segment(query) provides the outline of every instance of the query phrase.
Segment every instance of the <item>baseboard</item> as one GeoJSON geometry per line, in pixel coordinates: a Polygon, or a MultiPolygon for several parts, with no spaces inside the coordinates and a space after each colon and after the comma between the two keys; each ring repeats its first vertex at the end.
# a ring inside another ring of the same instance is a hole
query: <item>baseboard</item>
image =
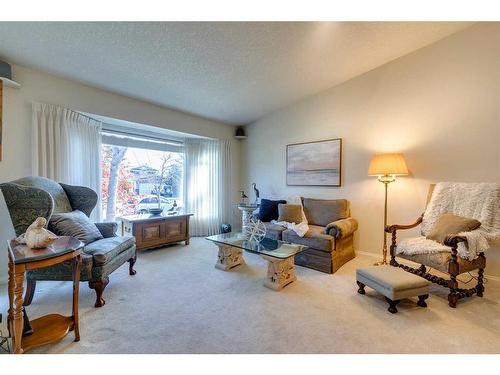
{"type": "Polygon", "coordinates": [[[359,254],[375,258],[381,258],[381,254],[377,254],[369,252],[361,251],[356,251],[356,254],[359,254]]]}
{"type": "MultiPolygon", "coordinates": [[[[382,255],[364,251],[356,251],[356,253],[378,259],[379,261],[381,258],[381,256],[382,255]]],[[[493,275],[485,273],[484,276],[486,278],[489,280],[496,281],[500,282],[500,276],[493,275]]]]}

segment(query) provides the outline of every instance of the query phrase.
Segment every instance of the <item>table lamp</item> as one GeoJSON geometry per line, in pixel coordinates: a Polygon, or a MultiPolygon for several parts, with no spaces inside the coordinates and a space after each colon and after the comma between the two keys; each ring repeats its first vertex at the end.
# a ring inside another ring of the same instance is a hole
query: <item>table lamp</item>
{"type": "Polygon", "coordinates": [[[395,181],[397,176],[408,175],[408,171],[405,160],[402,154],[396,153],[390,153],[388,154],[378,154],[373,156],[369,166],[368,173],[369,176],[377,176],[379,181],[383,183],[385,189],[384,212],[384,226],[383,249],[383,257],[382,261],[377,263],[377,265],[383,265],[387,264],[387,242],[385,230],[387,223],[387,210],[388,184],[395,181]]]}

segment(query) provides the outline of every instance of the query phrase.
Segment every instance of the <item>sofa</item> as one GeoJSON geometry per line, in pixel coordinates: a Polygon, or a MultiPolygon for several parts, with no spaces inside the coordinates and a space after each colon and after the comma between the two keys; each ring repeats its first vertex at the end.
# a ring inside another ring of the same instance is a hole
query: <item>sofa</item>
{"type": "Polygon", "coordinates": [[[295,256],[295,264],[303,266],[327,273],[333,274],[344,264],[355,257],[353,241],[355,232],[358,227],[357,221],[350,216],[350,202],[344,199],[332,200],[301,198],[304,213],[309,225],[309,231],[302,237],[298,236],[294,231],[270,222],[264,222],[266,229],[266,237],[304,245],[309,247],[295,256]]]}
{"type": "MultiPolygon", "coordinates": [[[[7,183],[0,184],[0,188],[4,196],[17,237],[25,232],[28,226],[38,217],[44,217],[49,221],[52,214],[70,212],[76,210],[82,211],[88,218],[97,203],[97,193],[86,187],[67,185],[42,177],[26,177],[7,183]]],[[[103,238],[86,244],[83,250],[82,257],[80,281],[88,281],[90,288],[95,290],[96,294],[95,307],[100,307],[104,305],[103,292],[109,281],[109,275],[118,268],[129,261],[129,275],[135,275],[134,265],[136,261],[136,251],[135,238],[130,236],[117,236],[117,223],[112,222],[95,223],[103,238]]],[[[26,272],[27,285],[26,294],[23,305],[28,306],[33,298],[37,281],[68,281],[72,280],[72,266],[70,261],[58,265],[26,272]]]]}

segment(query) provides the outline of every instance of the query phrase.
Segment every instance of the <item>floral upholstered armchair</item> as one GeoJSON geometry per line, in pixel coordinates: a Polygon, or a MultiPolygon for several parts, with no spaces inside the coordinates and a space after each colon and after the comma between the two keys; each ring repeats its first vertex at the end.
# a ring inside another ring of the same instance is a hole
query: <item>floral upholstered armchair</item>
{"type": "MultiPolygon", "coordinates": [[[[49,221],[52,215],[58,213],[65,213],[78,210],[89,216],[97,203],[97,194],[91,189],[85,187],[62,184],[43,177],[26,177],[7,183],[0,184],[0,188],[4,196],[17,237],[25,232],[28,226],[38,217],[44,217],[49,221]]],[[[135,237],[117,236],[117,223],[111,222],[105,223],[95,223],[103,238],[85,245],[82,255],[81,275],[80,280],[89,282],[89,287],[95,290],[97,295],[95,307],[100,307],[104,305],[103,292],[109,281],[109,275],[124,263],[129,262],[129,274],[133,275],[137,272],[133,269],[136,259],[135,237]]],[[[62,281],[72,281],[72,268],[71,263],[63,263],[63,264],[27,272],[27,289],[24,301],[25,306],[29,305],[33,298],[37,280],[62,281]]]]}

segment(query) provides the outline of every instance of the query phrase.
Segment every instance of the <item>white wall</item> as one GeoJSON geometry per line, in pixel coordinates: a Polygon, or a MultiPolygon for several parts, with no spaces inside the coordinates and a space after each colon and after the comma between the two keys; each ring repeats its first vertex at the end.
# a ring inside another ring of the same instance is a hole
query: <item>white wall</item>
{"type": "MultiPolygon", "coordinates": [[[[348,198],[352,204],[352,213],[359,221],[360,225],[356,238],[356,248],[361,251],[379,253],[382,245],[383,185],[367,175],[367,169],[372,153],[403,151],[412,174],[390,185],[389,223],[411,223],[422,213],[429,183],[440,181],[481,181],[500,182],[500,23],[493,23],[474,26],[425,48],[421,49],[324,92],[269,115],[247,127],[248,138],[243,145],[242,158],[246,163],[242,173],[248,190],[250,182],[257,182],[263,196],[296,194],[308,197],[329,198],[348,198]],[[343,186],[339,188],[303,187],[287,187],[285,177],[285,145],[292,143],[318,140],[343,137],[343,186]]],[[[490,251],[486,273],[500,276],[500,246],[490,251]]]]}
{"type": "MultiPolygon", "coordinates": [[[[235,193],[232,200],[237,201],[237,192],[240,186],[239,174],[240,154],[240,143],[233,139],[234,126],[219,123],[102,90],[79,83],[23,67],[14,65],[13,70],[14,79],[22,85],[22,89],[4,88],[3,139],[3,159],[0,163],[0,182],[5,182],[31,174],[31,103],[35,101],[55,104],[75,110],[159,127],[202,136],[231,140],[233,161],[232,170],[232,189],[235,193]]],[[[5,252],[5,238],[0,238],[0,283],[6,279],[6,266],[7,256],[5,252]]]]}

